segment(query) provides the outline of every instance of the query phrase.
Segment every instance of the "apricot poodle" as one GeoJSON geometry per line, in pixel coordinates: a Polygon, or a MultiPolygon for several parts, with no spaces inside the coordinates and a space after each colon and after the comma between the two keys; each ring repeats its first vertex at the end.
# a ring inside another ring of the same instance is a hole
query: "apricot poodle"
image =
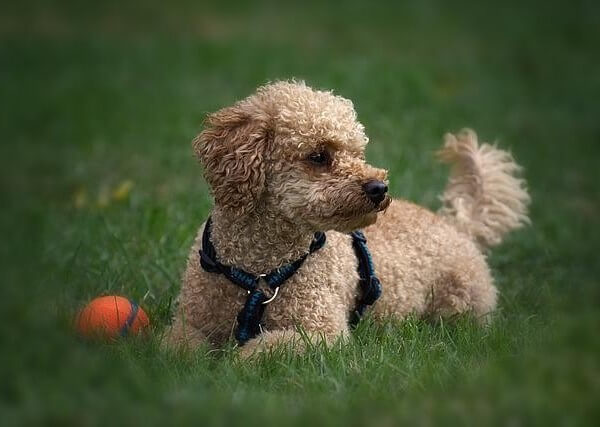
{"type": "Polygon", "coordinates": [[[364,311],[377,320],[391,317],[402,319],[409,315],[445,318],[468,312],[485,322],[497,303],[497,291],[484,255],[488,248],[500,243],[506,233],[528,222],[527,211],[529,200],[524,181],[518,177],[520,168],[508,153],[488,144],[479,145],[475,132],[468,130],[447,137],[438,158],[452,166],[450,180],[441,198],[444,204],[437,214],[407,201],[391,199],[387,193],[387,172],[366,163],[364,153],[368,140],[351,102],[328,91],[314,90],[302,82],[282,81],[259,87],[254,94],[207,117],[204,131],[195,138],[193,146],[216,202],[208,223],[202,225],[190,253],[174,320],[166,335],[168,345],[195,346],[204,341],[220,347],[235,336],[245,356],[285,343],[301,349],[310,339],[341,343],[364,311]],[[361,228],[365,234],[351,232],[361,228]]]}

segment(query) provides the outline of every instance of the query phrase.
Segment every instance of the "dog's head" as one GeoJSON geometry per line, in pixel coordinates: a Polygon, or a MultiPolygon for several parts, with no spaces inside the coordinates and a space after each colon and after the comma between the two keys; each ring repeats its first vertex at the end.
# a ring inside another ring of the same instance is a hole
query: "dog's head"
{"type": "Polygon", "coordinates": [[[254,95],[208,116],[205,129],[194,141],[194,149],[204,168],[206,180],[212,188],[216,205],[234,215],[245,215],[255,212],[265,215],[274,215],[315,230],[329,230],[348,231],[374,223],[378,213],[389,205],[390,200],[387,194],[386,171],[369,166],[364,159],[364,152],[368,139],[361,124],[357,121],[352,102],[329,92],[313,90],[301,82],[278,82],[260,87],[254,95]]]}

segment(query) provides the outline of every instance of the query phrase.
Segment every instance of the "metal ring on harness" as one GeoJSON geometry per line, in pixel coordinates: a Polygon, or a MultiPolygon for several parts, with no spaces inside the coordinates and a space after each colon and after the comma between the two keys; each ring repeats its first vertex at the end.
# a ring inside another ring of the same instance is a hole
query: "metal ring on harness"
{"type": "Polygon", "coordinates": [[[276,287],[274,291],[274,294],[268,299],[262,302],[263,305],[266,305],[270,303],[277,297],[279,289],[279,287],[276,287]]]}

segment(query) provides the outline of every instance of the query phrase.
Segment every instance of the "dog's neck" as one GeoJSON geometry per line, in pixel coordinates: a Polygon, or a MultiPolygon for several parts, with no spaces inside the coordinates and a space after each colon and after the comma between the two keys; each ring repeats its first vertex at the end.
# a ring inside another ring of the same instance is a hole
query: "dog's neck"
{"type": "Polygon", "coordinates": [[[239,268],[256,275],[268,273],[272,270],[294,261],[308,252],[314,235],[314,230],[293,223],[272,214],[258,211],[239,217],[234,217],[216,207],[212,213],[211,239],[216,251],[218,260],[223,264],[239,268]]]}

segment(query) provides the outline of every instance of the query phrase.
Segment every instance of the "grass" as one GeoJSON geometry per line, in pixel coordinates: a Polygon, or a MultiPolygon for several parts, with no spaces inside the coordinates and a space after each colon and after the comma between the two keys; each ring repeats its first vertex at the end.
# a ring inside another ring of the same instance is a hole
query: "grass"
{"type": "Polygon", "coordinates": [[[600,247],[600,107],[600,61],[596,52],[598,7],[592,2],[504,3],[493,10],[480,2],[436,2],[327,5],[316,2],[288,6],[271,3],[161,6],[158,2],[124,4],[108,1],[81,6],[78,2],[7,4],[0,20],[1,211],[0,364],[0,419],[3,425],[193,424],[198,425],[413,425],[597,425],[600,415],[596,400],[600,392],[600,292],[598,254],[600,247]],[[392,194],[435,208],[448,172],[434,164],[432,155],[445,131],[471,125],[485,140],[497,140],[524,165],[532,196],[532,226],[515,234],[489,258],[502,296],[493,326],[482,330],[463,318],[455,324],[431,324],[416,320],[380,325],[364,322],[344,349],[314,348],[299,358],[284,350],[250,363],[239,362],[232,348],[217,352],[204,348],[184,355],[159,352],[158,337],[167,320],[194,231],[210,211],[211,201],[189,146],[205,114],[246,95],[267,80],[296,77],[352,98],[372,140],[367,156],[372,163],[390,169],[392,194]],[[125,294],[141,302],[153,320],[152,337],[101,345],[82,342],[73,335],[69,321],[80,305],[99,294],[125,294]],[[112,197],[113,190],[127,180],[135,185],[126,197],[112,197]]]}

